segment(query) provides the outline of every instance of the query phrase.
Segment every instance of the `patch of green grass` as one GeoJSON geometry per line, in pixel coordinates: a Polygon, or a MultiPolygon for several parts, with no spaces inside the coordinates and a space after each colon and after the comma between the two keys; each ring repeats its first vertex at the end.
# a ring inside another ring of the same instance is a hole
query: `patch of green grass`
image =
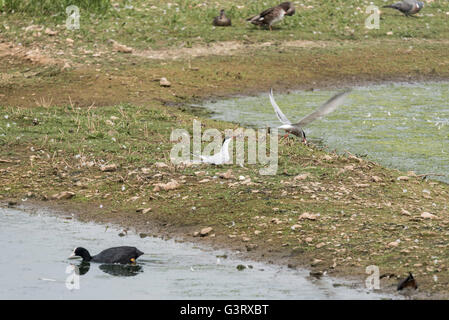
{"type": "MultiPolygon", "coordinates": [[[[417,38],[430,39],[449,39],[449,31],[447,24],[449,5],[447,1],[435,1],[426,5],[417,18],[408,18],[394,10],[382,9],[379,29],[366,29],[365,22],[369,15],[365,10],[372,2],[357,0],[322,1],[312,0],[305,4],[301,2],[294,3],[297,8],[295,16],[287,17],[271,32],[249,24],[246,19],[279,2],[274,0],[266,1],[258,0],[249,2],[240,0],[222,1],[174,0],[168,3],[153,0],[149,1],[138,0],[117,3],[107,11],[109,1],[80,1],[81,29],[74,31],[66,30],[63,35],[67,36],[77,34],[87,41],[105,43],[109,38],[137,48],[180,46],[190,47],[196,44],[205,44],[213,42],[231,40],[242,40],[252,42],[295,40],[348,40],[417,38]],[[228,28],[216,28],[210,24],[221,8],[226,9],[227,15],[233,20],[233,26],[228,28]]],[[[34,1],[30,2],[3,0],[10,4],[3,7],[13,8],[18,7],[15,14],[8,13],[7,25],[15,25],[19,29],[36,23],[52,26],[62,23],[61,18],[65,16],[66,1],[34,1]],[[49,17],[41,12],[51,11],[57,16],[49,17]],[[22,11],[31,15],[23,17],[22,11]]],[[[4,33],[17,36],[18,29],[11,27],[4,33]]],[[[374,4],[380,7],[386,2],[376,0],[374,4]]]]}
{"type": "Polygon", "coordinates": [[[111,5],[109,0],[0,0],[0,12],[3,11],[9,14],[14,13],[25,13],[31,16],[44,16],[50,14],[55,15],[52,17],[62,17],[66,12],[66,8],[72,5],[79,7],[80,9],[88,11],[92,13],[106,13],[111,5]]]}
{"type": "MultiPolygon", "coordinates": [[[[0,121],[0,145],[15,148],[24,143],[44,148],[51,152],[59,150],[75,155],[82,153],[94,153],[98,156],[107,158],[111,155],[124,155],[133,162],[137,160],[142,161],[153,158],[154,144],[147,144],[148,136],[167,135],[170,129],[167,120],[169,116],[160,111],[122,104],[118,106],[110,107],[83,109],[69,106],[57,108],[38,107],[33,109],[20,109],[9,108],[4,111],[3,117],[0,121]]],[[[167,150],[160,150],[162,153],[167,150]]]]}

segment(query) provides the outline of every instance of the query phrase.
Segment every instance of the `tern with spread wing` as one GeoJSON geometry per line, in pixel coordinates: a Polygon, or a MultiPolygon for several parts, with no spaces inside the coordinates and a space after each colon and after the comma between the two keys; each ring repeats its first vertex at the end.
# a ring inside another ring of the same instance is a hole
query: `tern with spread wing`
{"type": "Polygon", "coordinates": [[[346,90],[337,94],[330,99],[312,113],[308,115],[296,123],[291,123],[288,119],[283,113],[275,101],[273,95],[273,91],[271,88],[269,96],[271,103],[279,120],[283,124],[277,128],[282,129],[303,139],[303,143],[307,143],[306,137],[305,133],[302,128],[317,119],[332,112],[339,106],[343,103],[345,96],[352,90],[346,90]]]}

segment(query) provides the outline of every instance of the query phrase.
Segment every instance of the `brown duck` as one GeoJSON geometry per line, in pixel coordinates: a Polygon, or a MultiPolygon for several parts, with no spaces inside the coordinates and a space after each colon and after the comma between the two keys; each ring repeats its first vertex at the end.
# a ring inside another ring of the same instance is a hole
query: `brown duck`
{"type": "Polygon", "coordinates": [[[262,26],[268,26],[269,29],[272,30],[272,25],[282,20],[286,15],[291,16],[295,13],[295,8],[291,2],[283,2],[277,6],[268,9],[255,16],[249,18],[246,20],[255,25],[262,26]]]}
{"type": "Polygon", "coordinates": [[[220,10],[220,15],[214,18],[213,21],[213,25],[216,26],[223,26],[223,27],[227,26],[231,26],[231,19],[226,16],[223,9],[220,10]]]}

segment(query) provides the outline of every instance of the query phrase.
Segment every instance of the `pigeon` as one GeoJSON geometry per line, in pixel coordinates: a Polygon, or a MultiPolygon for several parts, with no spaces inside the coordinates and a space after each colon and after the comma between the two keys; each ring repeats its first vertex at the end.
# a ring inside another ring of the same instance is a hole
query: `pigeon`
{"type": "Polygon", "coordinates": [[[416,290],[418,287],[417,283],[413,276],[411,272],[409,272],[409,276],[406,278],[400,281],[397,287],[398,292],[399,291],[404,289],[405,288],[412,288],[416,290]]]}
{"type": "Polygon", "coordinates": [[[317,119],[334,111],[338,106],[342,104],[347,93],[351,91],[350,89],[346,90],[335,95],[312,113],[306,116],[298,122],[293,124],[287,118],[280,109],[274,99],[273,94],[272,88],[269,95],[270,101],[273,107],[278,118],[282,124],[278,129],[282,129],[303,139],[303,143],[307,143],[306,137],[305,133],[302,128],[317,119]]]}
{"type": "Polygon", "coordinates": [[[281,21],[285,15],[292,16],[295,12],[295,8],[291,2],[283,2],[277,6],[268,9],[255,16],[249,18],[245,21],[248,21],[255,25],[261,26],[263,25],[269,27],[270,31],[272,30],[272,25],[277,22],[281,21]]]}
{"type": "Polygon", "coordinates": [[[226,137],[223,142],[222,146],[219,152],[211,156],[207,156],[199,155],[198,156],[201,160],[202,163],[205,163],[217,165],[221,165],[226,163],[229,162],[230,158],[228,147],[230,142],[233,137],[232,136],[230,137],[226,137]]]}
{"type": "Polygon", "coordinates": [[[424,7],[424,3],[420,1],[412,0],[405,0],[389,5],[383,6],[383,8],[392,8],[398,10],[403,13],[406,15],[404,16],[410,16],[417,13],[424,7]]]}
{"type": "Polygon", "coordinates": [[[226,16],[223,9],[220,10],[220,15],[215,17],[213,20],[213,25],[216,26],[231,26],[231,19],[226,16]]]}

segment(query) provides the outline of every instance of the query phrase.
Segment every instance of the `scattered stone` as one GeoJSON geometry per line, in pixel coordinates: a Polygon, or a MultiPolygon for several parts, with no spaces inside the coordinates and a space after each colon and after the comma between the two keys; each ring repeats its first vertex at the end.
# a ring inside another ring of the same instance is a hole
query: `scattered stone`
{"type": "Polygon", "coordinates": [[[362,161],[364,160],[360,158],[353,155],[349,155],[348,158],[350,160],[354,160],[359,162],[360,163],[364,162],[362,161]]]}
{"type": "Polygon", "coordinates": [[[196,231],[193,233],[193,237],[197,237],[201,234],[197,231],[196,231]]]}
{"type": "Polygon", "coordinates": [[[239,184],[250,186],[248,185],[253,185],[255,184],[251,182],[251,178],[248,178],[246,179],[239,184]]]}
{"type": "Polygon", "coordinates": [[[315,214],[311,214],[307,212],[305,212],[297,219],[301,220],[306,219],[311,220],[315,220],[317,219],[317,215],[315,214]]]}
{"type": "Polygon", "coordinates": [[[160,183],[156,184],[153,190],[154,192],[160,191],[160,189],[164,190],[165,191],[172,190],[180,187],[180,185],[177,181],[172,179],[170,182],[163,184],[165,183],[160,183]]]}
{"type": "Polygon", "coordinates": [[[372,176],[371,180],[374,182],[381,182],[382,180],[380,177],[376,176],[372,176]]]}
{"type": "Polygon", "coordinates": [[[258,235],[262,233],[263,232],[259,230],[255,230],[254,233],[256,235],[258,235]]]}
{"type": "Polygon", "coordinates": [[[417,177],[417,174],[413,171],[408,171],[407,174],[409,177],[417,177]]]}
{"type": "Polygon", "coordinates": [[[159,168],[167,168],[168,166],[168,165],[162,162],[157,162],[154,164],[157,168],[161,169],[159,168]]]}
{"type": "Polygon", "coordinates": [[[63,67],[62,66],[62,71],[66,70],[71,68],[71,65],[67,62],[66,61],[63,67]]]}
{"type": "Polygon", "coordinates": [[[242,237],[242,241],[245,242],[249,242],[251,239],[247,237],[242,237]]]}
{"type": "Polygon", "coordinates": [[[149,168],[141,168],[142,173],[145,174],[150,174],[151,173],[151,169],[149,168]]]}
{"type": "Polygon", "coordinates": [[[366,188],[371,186],[368,184],[363,184],[355,183],[355,187],[360,188],[366,188]]]}
{"type": "Polygon", "coordinates": [[[159,82],[160,86],[163,87],[169,87],[171,86],[171,82],[169,81],[164,77],[162,77],[159,82]]]}
{"type": "Polygon", "coordinates": [[[303,173],[305,174],[301,174],[294,177],[293,180],[298,181],[305,180],[311,176],[311,174],[309,173],[303,173]]]}
{"type": "Polygon", "coordinates": [[[293,224],[295,225],[291,226],[291,230],[294,230],[302,228],[301,227],[301,225],[297,224],[293,224]]]}
{"type": "Polygon", "coordinates": [[[401,208],[401,214],[409,216],[411,216],[411,213],[403,208],[401,208]]]}
{"type": "Polygon", "coordinates": [[[200,236],[202,237],[207,236],[212,230],[213,232],[213,228],[211,227],[205,227],[207,228],[203,228],[200,232],[200,236]]]}
{"type": "Polygon", "coordinates": [[[318,248],[318,249],[326,245],[324,242],[322,242],[318,244],[317,243],[316,248],[318,248]]]}
{"type": "Polygon", "coordinates": [[[152,208],[140,208],[136,210],[136,212],[140,212],[144,214],[148,213],[148,212],[152,211],[152,208]]]}
{"type": "Polygon", "coordinates": [[[322,260],[320,259],[316,259],[316,258],[312,261],[311,266],[314,267],[322,262],[322,260]]]}
{"type": "Polygon", "coordinates": [[[435,219],[438,217],[428,212],[423,212],[421,215],[422,218],[427,219],[435,219]]]}
{"type": "Polygon", "coordinates": [[[29,26],[24,29],[26,32],[33,31],[41,31],[43,30],[43,26],[35,25],[31,25],[29,26]]]}
{"type": "Polygon", "coordinates": [[[58,34],[58,32],[50,29],[51,28],[46,28],[44,32],[46,32],[44,33],[50,36],[54,36],[58,34]]]}
{"type": "Polygon", "coordinates": [[[145,238],[149,236],[145,233],[141,233],[139,234],[140,238],[145,238]]]}
{"type": "Polygon", "coordinates": [[[115,164],[108,164],[110,165],[105,165],[100,167],[100,170],[103,172],[113,172],[117,170],[118,166],[115,164]]]}
{"type": "Polygon", "coordinates": [[[65,191],[60,193],[52,195],[51,198],[55,200],[67,200],[73,198],[75,195],[75,193],[67,191],[65,191]]]}
{"type": "Polygon", "coordinates": [[[399,181],[409,181],[410,179],[410,177],[406,176],[400,176],[396,179],[399,181]]]}
{"type": "Polygon", "coordinates": [[[396,240],[396,241],[391,242],[386,245],[389,247],[398,247],[398,246],[400,242],[400,240],[396,240]]]}
{"type": "Polygon", "coordinates": [[[246,266],[245,266],[241,264],[237,265],[236,267],[238,271],[242,271],[242,270],[246,269],[246,266]]]}
{"type": "Polygon", "coordinates": [[[223,173],[218,173],[218,176],[223,179],[235,179],[235,177],[232,173],[232,170],[230,169],[225,172],[223,173]]]}
{"type": "Polygon", "coordinates": [[[312,237],[309,237],[305,238],[305,240],[308,244],[309,243],[313,241],[313,238],[312,237]]]}
{"type": "Polygon", "coordinates": [[[133,49],[132,48],[125,45],[123,45],[119,43],[114,40],[110,40],[110,43],[111,41],[113,45],[113,49],[118,52],[125,53],[132,53],[133,51],[133,49]]]}
{"type": "Polygon", "coordinates": [[[281,220],[277,218],[274,218],[270,220],[271,223],[276,224],[280,224],[283,222],[281,220]]]}

